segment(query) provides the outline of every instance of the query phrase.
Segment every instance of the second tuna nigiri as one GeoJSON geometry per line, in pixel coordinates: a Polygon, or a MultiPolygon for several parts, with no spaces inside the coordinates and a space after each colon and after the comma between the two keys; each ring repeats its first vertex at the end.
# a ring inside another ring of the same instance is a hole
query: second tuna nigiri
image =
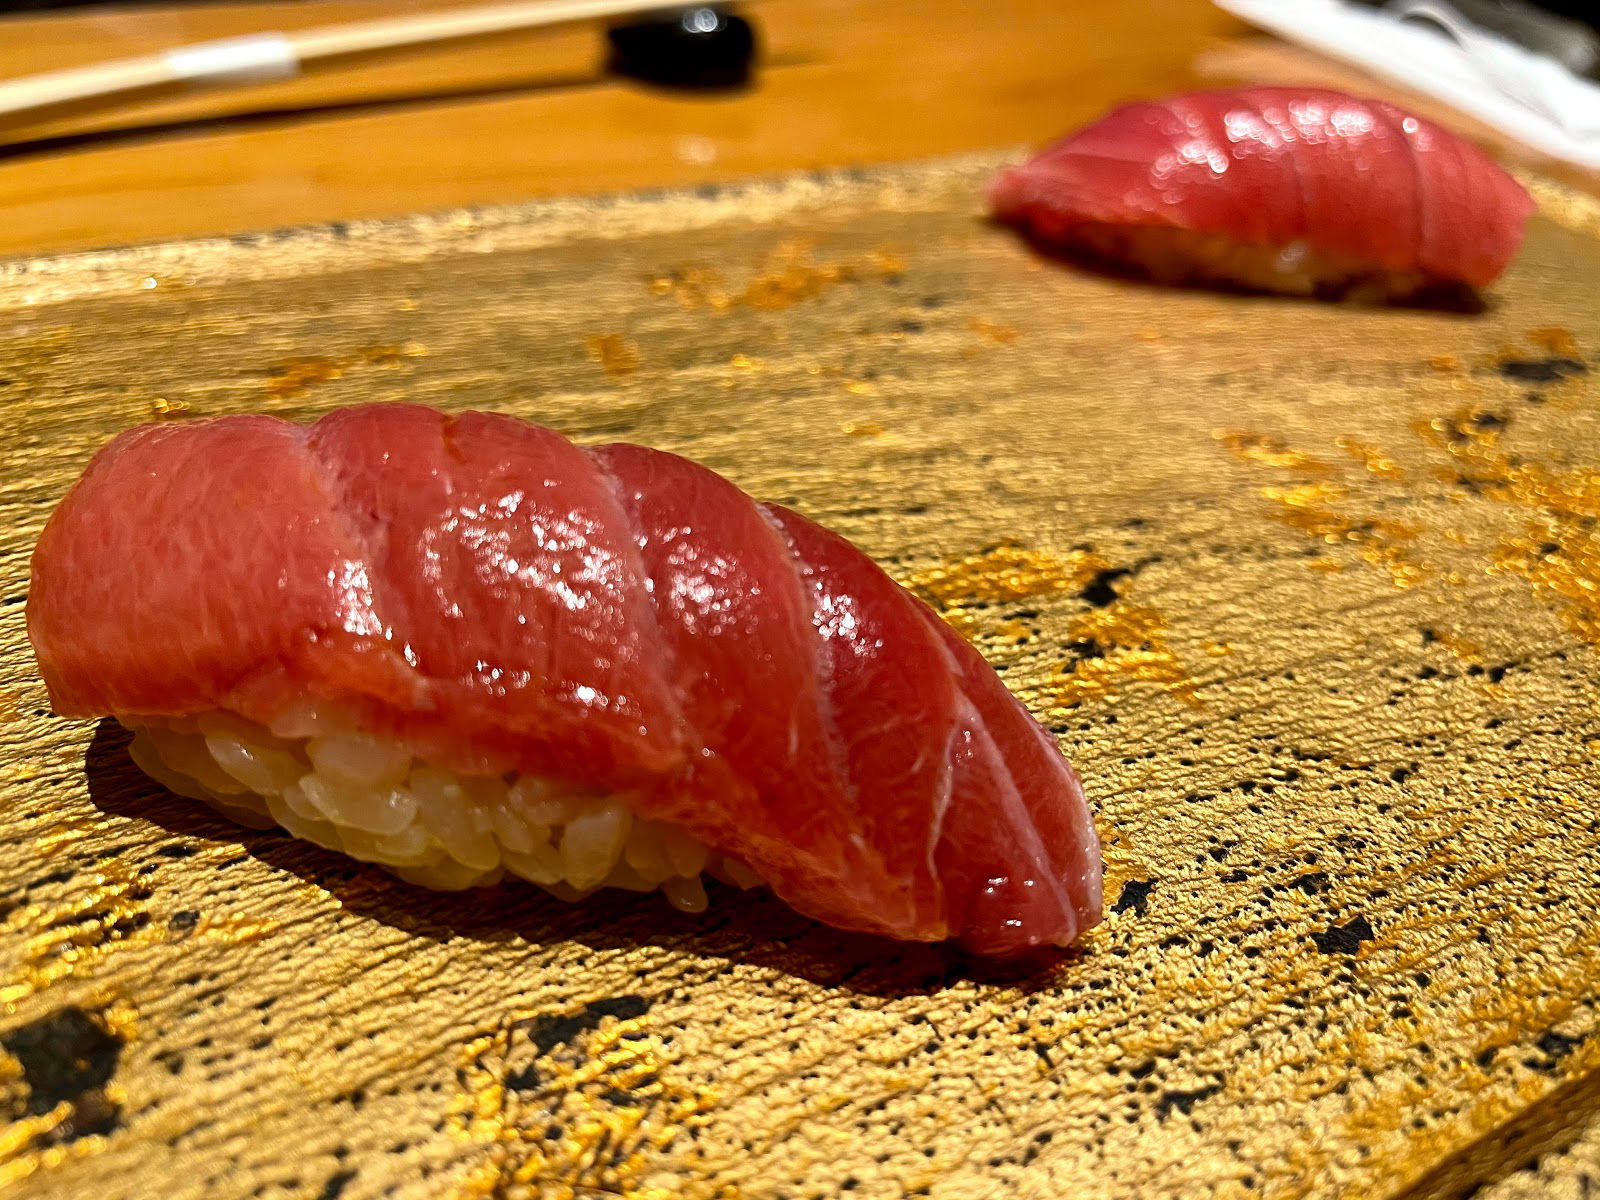
{"type": "Polygon", "coordinates": [[[1506,171],[1461,137],[1387,103],[1322,89],[1262,87],[1192,93],[1124,106],[998,176],[990,190],[993,212],[1047,247],[1110,262],[1159,281],[1366,300],[1410,300],[1456,289],[1485,287],[1504,271],[1519,245],[1535,202],[1506,171]]]}

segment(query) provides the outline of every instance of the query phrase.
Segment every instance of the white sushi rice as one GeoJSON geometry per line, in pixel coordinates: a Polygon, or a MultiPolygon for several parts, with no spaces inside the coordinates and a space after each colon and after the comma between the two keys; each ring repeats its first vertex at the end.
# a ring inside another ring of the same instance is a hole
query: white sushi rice
{"type": "Polygon", "coordinates": [[[676,908],[695,913],[707,907],[702,872],[745,888],[763,882],[742,863],[716,853],[675,826],[636,818],[624,796],[585,792],[532,775],[464,776],[428,764],[402,745],[342,727],[317,714],[293,714],[267,728],[222,711],[188,719],[124,720],[135,733],[130,753],[141,769],[179,795],[202,801],[242,825],[262,829],[277,825],[297,837],[388,869],[410,882],[447,891],[492,884],[513,874],[571,901],[604,887],[662,892],[676,908]]]}
{"type": "Polygon", "coordinates": [[[1131,267],[1155,282],[1176,286],[1207,285],[1299,296],[1333,296],[1357,303],[1378,304],[1405,301],[1452,285],[1419,272],[1386,272],[1318,250],[1303,241],[1277,246],[1247,243],[1223,234],[1205,233],[1166,226],[1087,223],[1073,227],[1071,241],[1091,257],[1131,267]]]}

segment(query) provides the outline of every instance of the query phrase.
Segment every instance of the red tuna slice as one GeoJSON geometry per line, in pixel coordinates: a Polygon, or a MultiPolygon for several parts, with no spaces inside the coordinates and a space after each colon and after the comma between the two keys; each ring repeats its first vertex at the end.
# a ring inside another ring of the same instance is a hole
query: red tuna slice
{"type": "Polygon", "coordinates": [[[34,555],[28,626],[52,701],[63,715],[184,716],[222,709],[265,723],[306,699],[331,705],[362,728],[407,740],[417,754],[469,775],[522,771],[623,795],[638,816],[679,824],[715,850],[747,864],[795,909],[841,927],[923,941],[953,938],[986,955],[1069,942],[1100,918],[1098,846],[1081,789],[1053,743],[972,648],[846,541],[785,510],[759,505],[719,476],[675,456],[623,444],[584,451],[548,429],[484,413],[450,418],[418,406],[384,405],[341,411],[308,428],[257,416],[136,429],[106,446],[52,518],[34,555]]]}
{"type": "MultiPolygon", "coordinates": [[[[732,846],[795,908],[836,925],[857,925],[862,910],[901,936],[940,936],[935,902],[918,913],[918,892],[938,891],[925,862],[900,863],[905,844],[876,836],[870,827],[878,809],[864,807],[847,749],[854,719],[827,655],[819,652],[812,591],[780,526],[730,482],[686,459],[638,446],[617,444],[597,448],[595,457],[612,478],[635,531],[660,621],[661,648],[679,696],[708,753],[691,757],[689,771],[672,786],[647,795],[636,805],[645,815],[682,825],[708,844],[732,846]]],[[[915,819],[921,794],[902,799],[915,819]]]]}
{"type": "Polygon", "coordinates": [[[1048,733],[1027,714],[980,655],[931,612],[925,617],[945,644],[965,700],[951,806],[935,859],[948,895],[965,909],[951,915],[952,927],[980,931],[990,944],[1001,944],[1007,953],[1046,943],[1065,944],[1076,935],[1064,922],[1069,916],[1080,922],[1079,932],[1095,923],[1102,910],[1102,866],[1097,838],[1079,780],[1048,733]],[[1077,797],[1074,803],[1060,803],[1062,794],[1077,797]]]}
{"type": "Polygon", "coordinates": [[[376,614],[387,638],[428,682],[429,711],[401,710],[382,722],[468,772],[513,757],[522,768],[620,789],[682,763],[690,738],[675,692],[663,675],[648,593],[618,500],[585,453],[555,432],[507,416],[473,413],[450,418],[421,406],[364,406],[333,413],[309,429],[306,446],[328,478],[334,517],[352,525],[373,582],[376,614]]]}
{"type": "Polygon", "coordinates": [[[341,675],[397,697],[417,698],[413,672],[372,630],[366,565],[343,523],[329,520],[331,500],[321,469],[305,452],[303,428],[268,417],[244,416],[209,422],[143,427],[121,434],[99,452],[48,522],[35,551],[27,612],[29,633],[56,712],[76,716],[116,713],[172,715],[217,707],[236,689],[283,673],[310,654],[338,662],[341,675]]]}
{"type": "Polygon", "coordinates": [[[1127,104],[998,176],[990,192],[996,217],[1024,228],[1045,242],[1071,246],[1074,231],[1088,225],[1153,226],[1224,235],[1242,243],[1278,248],[1300,241],[1328,254],[1387,273],[1417,272],[1436,280],[1483,287],[1500,275],[1514,254],[1535,204],[1522,187],[1481,151],[1450,132],[1382,101],[1361,99],[1325,89],[1266,87],[1182,94],[1162,101],[1127,104]]]}
{"type": "Polygon", "coordinates": [[[943,894],[943,933],[987,953],[1009,953],[1044,944],[1065,945],[1100,919],[1100,850],[1081,788],[1048,735],[1005,688],[988,664],[922,603],[888,581],[874,564],[841,538],[786,510],[773,508],[818,594],[818,624],[835,679],[834,706],[850,748],[851,769],[863,794],[862,810],[875,845],[911,851],[904,869],[932,876],[943,894]]]}

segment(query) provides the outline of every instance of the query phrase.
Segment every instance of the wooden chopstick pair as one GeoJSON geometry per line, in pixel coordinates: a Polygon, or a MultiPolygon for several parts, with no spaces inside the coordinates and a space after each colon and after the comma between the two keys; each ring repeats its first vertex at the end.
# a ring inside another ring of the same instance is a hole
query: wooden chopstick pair
{"type": "Polygon", "coordinates": [[[0,81],[0,118],[129,94],[185,86],[225,86],[289,78],[299,73],[303,65],[331,59],[551,25],[597,20],[671,8],[664,0],[520,0],[282,32],[272,32],[189,45],[154,54],[0,81]]]}

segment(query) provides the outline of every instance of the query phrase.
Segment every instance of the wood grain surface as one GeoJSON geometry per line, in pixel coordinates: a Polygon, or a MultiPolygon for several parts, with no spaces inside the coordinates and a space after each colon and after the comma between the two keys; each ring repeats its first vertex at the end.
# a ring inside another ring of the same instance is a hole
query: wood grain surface
{"type": "MultiPolygon", "coordinates": [[[[0,128],[0,255],[42,252],[628,188],[724,181],[788,170],[873,163],[1042,141],[1124,99],[1169,91],[1194,81],[1189,63],[1201,48],[1246,28],[1202,0],[997,0],[760,0],[750,8],[762,36],[765,62],[753,89],[731,94],[672,93],[605,75],[603,38],[592,28],[527,34],[351,63],[275,85],[191,94],[0,128]]],[[[316,2],[178,6],[0,19],[0,77],[81,64],[200,40],[441,5],[384,0],[320,0],[316,2]]]]}
{"type": "Polygon", "coordinates": [[[1600,475],[1592,355],[1600,339],[1594,206],[1547,186],[1524,253],[1480,314],[1371,310],[1150,289],[1043,263],[976,214],[985,160],[718,192],[622,198],[28,262],[0,270],[0,402],[12,425],[0,478],[0,881],[0,1192],[25,1197],[687,1197],[1436,1196],[1495,1181],[1507,1199],[1584,1186],[1595,1135],[1520,1175],[1531,1158],[1574,1141],[1596,1109],[1600,940],[1595,934],[1600,475]],[[1109,919],[1072,955],[1006,976],[934,947],[888,947],[811,925],[768,898],[721,891],[698,920],[651,898],[605,897],[571,908],[523,886],[458,896],[429,893],[282,836],[237,830],[140,777],[116,728],[51,718],[24,639],[26,559],[43,520],[97,445],[129,424],[249,410],[306,418],[340,404],[394,397],[520,413],[586,439],[632,439],[686,453],[852,537],[971,636],[1082,769],[1107,844],[1109,919]]]}

